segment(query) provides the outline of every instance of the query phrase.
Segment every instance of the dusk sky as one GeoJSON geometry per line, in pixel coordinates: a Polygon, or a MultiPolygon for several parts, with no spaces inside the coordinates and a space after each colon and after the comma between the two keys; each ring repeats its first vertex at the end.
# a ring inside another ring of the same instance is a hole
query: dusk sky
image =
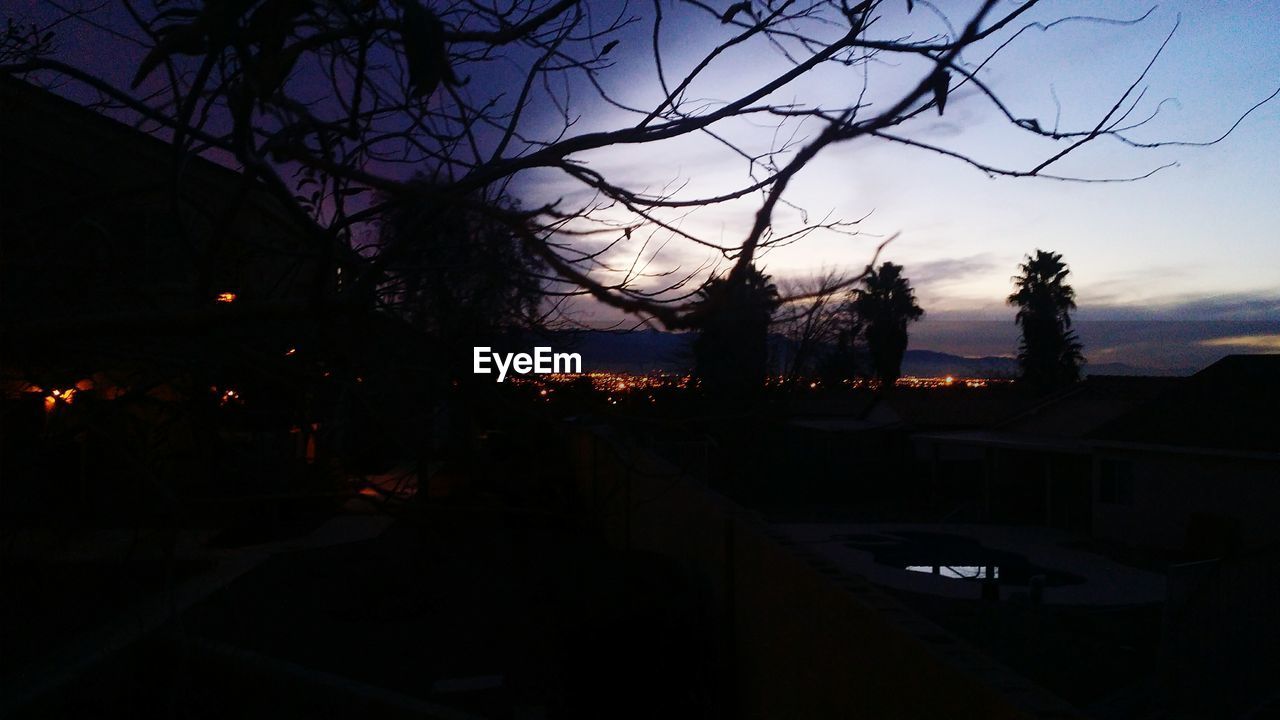
{"type": "MultiPolygon", "coordinates": [[[[931,320],[1005,320],[1013,338],[1012,310],[1003,303],[1020,258],[1037,247],[1060,251],[1071,266],[1082,320],[1269,320],[1280,333],[1280,162],[1280,102],[1273,101],[1248,116],[1230,137],[1215,146],[1139,150],[1102,140],[1068,160],[1058,172],[1093,178],[1136,176],[1173,161],[1179,164],[1134,183],[1075,184],[1039,179],[993,179],[957,161],[871,140],[830,148],[798,177],[787,196],[818,217],[830,210],[845,217],[869,216],[860,226],[867,238],[818,235],[767,255],[763,265],[777,277],[803,277],[823,268],[855,269],[864,266],[877,239],[900,233],[882,257],[904,265],[931,320]]],[[[1181,26],[1148,78],[1147,112],[1169,97],[1153,123],[1133,134],[1135,140],[1205,141],[1221,135],[1242,113],[1280,87],[1280,50],[1271,33],[1280,23],[1280,5],[1264,3],[1163,3],[1140,26],[1071,25],[1022,37],[993,68],[988,82],[1013,100],[1015,114],[1053,121],[1055,92],[1062,105],[1062,126],[1091,127],[1136,77],[1181,14],[1181,26]],[[1023,61],[1046,62],[1027,77],[1013,74],[1023,61]]],[[[945,138],[978,156],[1026,169],[1060,149],[1044,143],[1012,148],[1010,134],[983,98],[958,93],[943,118],[935,118],[914,137],[945,138]]],[[[741,173],[743,162],[727,159],[704,141],[689,152],[655,159],[649,150],[612,153],[605,163],[651,167],[655,186],[680,175],[692,183],[741,173]]],[[[1152,6],[1134,2],[1052,3],[1037,11],[1041,17],[1093,13],[1119,18],[1138,17],[1152,6]]],[[[682,226],[714,238],[744,232],[752,206],[705,214],[682,226]]],[[[818,75],[795,90],[796,96],[838,94],[833,77],[818,75]]],[[[1216,347],[1245,350],[1254,340],[1216,347]]],[[[1280,348],[1280,334],[1270,337],[1270,349],[1280,348]]],[[[1214,332],[1202,322],[1197,332],[1214,332]]]]}
{"type": "MultiPolygon", "coordinates": [[[[761,265],[779,280],[806,278],[824,270],[858,270],[882,238],[899,235],[880,258],[903,264],[928,315],[914,330],[913,347],[968,354],[1011,354],[1016,331],[1005,299],[1021,256],[1039,247],[1060,252],[1071,266],[1086,353],[1095,362],[1119,361],[1155,367],[1194,367],[1228,352],[1280,351],[1280,109],[1280,97],[1251,113],[1228,138],[1211,147],[1132,148],[1102,139],[1055,167],[1060,174],[1091,178],[1132,177],[1175,162],[1148,179],[1130,183],[1077,184],[1041,179],[992,179],[962,162],[883,142],[862,140],[829,148],[796,178],[786,196],[816,219],[829,215],[862,220],[859,238],[821,232],[764,256],[761,265]],[[1150,323],[1103,326],[1096,321],[1160,320],[1164,331],[1143,331],[1150,323]],[[976,331],[974,321],[993,321],[990,331],[976,331]]],[[[1180,16],[1180,27],[1142,85],[1149,88],[1134,117],[1161,110],[1152,123],[1129,134],[1136,141],[1208,141],[1221,135],[1247,110],[1280,88],[1280,47],[1273,35],[1280,22],[1280,3],[1187,1],[1162,3],[1135,27],[1076,22],[1024,34],[983,71],[983,79],[1004,97],[1015,115],[1074,130],[1091,128],[1137,77],[1180,16]]],[[[620,148],[580,159],[651,188],[682,184],[685,193],[722,191],[745,183],[746,163],[703,136],[661,146],[620,148]]],[[[940,144],[1013,169],[1028,169],[1063,148],[1050,141],[1033,142],[1001,119],[986,99],[962,90],[953,94],[944,117],[930,116],[910,129],[911,138],[940,144]]],[[[624,31],[605,85],[629,103],[652,106],[658,94],[648,22],[624,31]]],[[[61,35],[63,56],[102,68],[109,78],[126,87],[134,51],[83,25],[61,35]]],[[[662,43],[667,73],[676,77],[722,39],[704,19],[683,24],[677,10],[662,43]]],[[[705,209],[680,220],[681,229],[711,240],[741,241],[760,199],[705,209]]],[[[717,100],[783,66],[758,55],[729,57],[689,94],[717,100]]],[[[862,69],[820,71],[777,93],[778,100],[847,102],[861,90],[862,69]]],[[[1104,2],[1048,2],[1028,17],[1045,21],[1073,14],[1135,19],[1152,8],[1148,3],[1111,0],[1104,2]]],[[[872,65],[867,101],[886,102],[921,77],[920,67],[872,65]]],[[[573,191],[561,177],[543,173],[518,185],[530,203],[573,191]]],[[[653,268],[696,267],[712,258],[699,247],[666,247],[653,268]]],[[[578,131],[619,124],[618,113],[582,95],[578,131]]],[[[918,34],[925,7],[909,17],[893,3],[885,3],[879,33],[890,38],[907,19],[918,34]]],[[[38,19],[52,9],[34,0],[10,4],[12,17],[38,19]]],[[[740,127],[736,140],[769,144],[776,129],[740,127]]],[[[583,303],[577,308],[587,323],[608,324],[617,314],[583,303]]],[[[958,23],[968,17],[970,3],[939,3],[958,23]]],[[[778,229],[799,220],[795,212],[775,217],[778,229]]],[[[652,11],[646,3],[628,9],[641,17],[652,11]]],[[[812,128],[787,126],[784,132],[812,132],[812,128]]]]}

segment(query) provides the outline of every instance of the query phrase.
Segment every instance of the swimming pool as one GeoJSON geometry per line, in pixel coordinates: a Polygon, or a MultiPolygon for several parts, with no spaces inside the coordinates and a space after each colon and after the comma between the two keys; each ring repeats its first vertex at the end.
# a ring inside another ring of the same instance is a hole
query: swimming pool
{"type": "Polygon", "coordinates": [[[963,582],[980,582],[992,579],[1002,585],[1027,586],[1033,576],[1044,576],[1044,587],[1057,587],[1083,583],[1085,578],[1066,571],[1038,566],[1019,553],[987,547],[974,538],[948,533],[902,530],[893,532],[841,534],[833,538],[849,548],[871,553],[877,563],[909,572],[928,574],[963,582]]]}

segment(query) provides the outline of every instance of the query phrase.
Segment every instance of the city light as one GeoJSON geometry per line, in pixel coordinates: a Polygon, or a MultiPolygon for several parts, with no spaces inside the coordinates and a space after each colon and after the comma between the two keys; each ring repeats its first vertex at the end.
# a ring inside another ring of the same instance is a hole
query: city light
{"type": "Polygon", "coordinates": [[[44,399],[44,407],[46,411],[52,411],[59,403],[71,405],[78,390],[74,387],[66,389],[52,389],[49,394],[44,399]]]}
{"type": "MultiPolygon", "coordinates": [[[[574,382],[589,381],[592,390],[607,395],[606,403],[615,404],[619,397],[642,392],[646,399],[651,399],[653,390],[684,390],[696,388],[699,382],[690,375],[670,372],[636,373],[603,371],[578,374],[550,374],[539,376],[513,377],[508,381],[517,386],[532,386],[538,389],[539,397],[548,400],[556,388],[574,382]]],[[[980,388],[1013,382],[1007,378],[968,378],[949,375],[944,377],[924,377],[908,376],[899,378],[895,384],[899,387],[915,389],[933,389],[963,387],[980,388]]],[[[790,384],[812,391],[876,388],[880,384],[878,380],[860,379],[848,379],[837,383],[809,378],[790,378],[780,375],[772,375],[763,380],[767,388],[784,388],[790,384]]]]}
{"type": "Polygon", "coordinates": [[[221,388],[214,386],[209,389],[218,400],[219,405],[225,407],[234,404],[243,404],[243,397],[235,388],[221,388]]]}

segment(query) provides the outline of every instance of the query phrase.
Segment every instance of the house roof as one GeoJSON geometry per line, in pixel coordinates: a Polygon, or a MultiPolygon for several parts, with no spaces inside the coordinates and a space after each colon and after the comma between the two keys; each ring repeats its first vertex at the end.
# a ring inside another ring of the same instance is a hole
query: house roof
{"type": "Polygon", "coordinates": [[[1089,438],[1102,441],[1239,451],[1280,452],[1280,354],[1227,356],[1151,401],[1105,423],[1087,434],[1089,438]]]}
{"type": "MultiPolygon", "coordinates": [[[[2,185],[8,193],[19,193],[29,188],[42,192],[21,197],[24,202],[15,206],[23,214],[45,213],[50,218],[66,211],[66,200],[74,198],[79,207],[71,213],[82,212],[87,203],[113,204],[136,193],[177,190],[180,196],[212,215],[235,213],[240,206],[248,206],[256,222],[268,224],[283,237],[292,238],[290,244],[316,242],[299,212],[293,212],[259,180],[249,182],[231,153],[216,148],[183,157],[181,187],[174,187],[175,153],[167,131],[150,131],[135,127],[38,86],[8,75],[0,75],[0,160],[9,175],[2,185]],[[56,187],[57,193],[44,192],[56,187]]],[[[355,258],[354,250],[344,243],[330,238],[333,252],[340,258],[355,258]]]]}
{"type": "Polygon", "coordinates": [[[791,407],[796,427],[833,432],[850,432],[882,427],[908,427],[914,430],[958,430],[990,427],[1002,420],[1027,408],[1034,400],[1034,396],[1025,386],[1010,383],[974,388],[959,386],[948,388],[897,388],[886,397],[866,388],[846,394],[824,395],[813,398],[803,398],[791,407]]]}
{"type": "Polygon", "coordinates": [[[793,427],[813,431],[841,433],[863,431],[886,427],[887,423],[875,420],[840,417],[820,418],[800,418],[792,419],[788,424],[793,427]]]}
{"type": "Polygon", "coordinates": [[[1228,356],[1189,378],[1094,377],[1054,395],[990,429],[922,434],[917,437],[939,442],[1077,453],[1093,446],[1133,447],[1204,453],[1243,453],[1270,458],[1280,455],[1280,354],[1228,356]]]}
{"type": "Polygon", "coordinates": [[[1090,447],[1087,442],[1079,438],[1032,435],[998,430],[975,430],[971,431],[961,431],[918,434],[916,438],[942,444],[950,444],[1062,453],[1082,454],[1089,452],[1090,447]]]}
{"type": "Polygon", "coordinates": [[[1121,416],[1177,387],[1185,378],[1169,377],[1122,376],[1096,375],[1050,396],[1030,408],[999,423],[996,427],[1006,432],[1064,438],[1080,438],[1121,416]]]}
{"type": "MultiPolygon", "coordinates": [[[[245,338],[272,348],[278,338],[309,331],[316,299],[337,284],[314,235],[262,184],[227,166],[198,155],[185,156],[179,183],[174,146],[162,136],[131,126],[23,80],[0,75],[0,193],[6,200],[0,219],[0,330],[5,336],[8,365],[27,370],[72,367],[76,374],[122,363],[137,366],[143,356],[180,364],[179,358],[208,359],[213,352],[233,353],[237,344],[222,341],[245,338]],[[226,291],[234,302],[217,300],[226,291]],[[220,342],[207,341],[212,332],[220,342]]],[[[335,252],[346,246],[333,240],[335,252]]]]}
{"type": "Polygon", "coordinates": [[[944,443],[1051,452],[1076,453],[1088,452],[1090,442],[1085,439],[1092,431],[1148,402],[1175,387],[1186,378],[1097,375],[1041,399],[973,429],[918,435],[922,439],[944,443]]]}
{"type": "MultiPolygon", "coordinates": [[[[6,142],[2,151],[7,163],[20,164],[24,173],[52,179],[47,181],[78,190],[104,184],[110,187],[132,188],[171,183],[174,158],[174,146],[161,137],[131,126],[30,83],[0,74],[0,125],[6,142]]],[[[235,193],[241,177],[239,171],[200,156],[186,158],[185,181],[196,183],[198,192],[235,193]]]]}
{"type": "Polygon", "coordinates": [[[1027,387],[1020,383],[1008,383],[976,388],[960,386],[945,388],[897,389],[884,401],[895,414],[912,427],[920,429],[967,429],[991,427],[1006,418],[1024,410],[1034,401],[1034,396],[1027,387]]]}

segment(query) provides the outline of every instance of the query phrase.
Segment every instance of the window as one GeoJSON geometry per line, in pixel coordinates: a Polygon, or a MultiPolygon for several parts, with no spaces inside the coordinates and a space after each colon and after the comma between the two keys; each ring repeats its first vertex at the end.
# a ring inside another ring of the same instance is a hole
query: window
{"type": "Polygon", "coordinates": [[[1133,470],[1132,461],[1123,459],[1104,458],[1099,461],[1098,501],[1103,503],[1128,506],[1133,504],[1133,470]]]}

